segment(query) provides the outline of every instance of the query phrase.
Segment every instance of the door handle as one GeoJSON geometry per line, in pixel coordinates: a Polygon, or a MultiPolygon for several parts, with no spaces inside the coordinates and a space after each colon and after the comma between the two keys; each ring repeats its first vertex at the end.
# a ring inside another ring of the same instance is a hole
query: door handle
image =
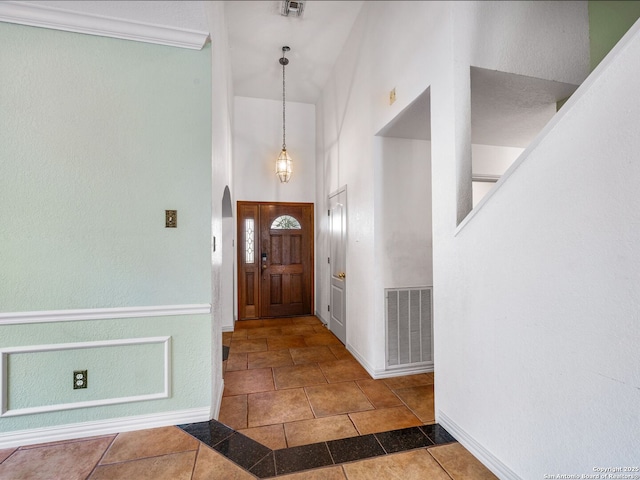
{"type": "Polygon", "coordinates": [[[266,264],[262,264],[262,268],[263,270],[267,269],[267,265],[266,264]]]}
{"type": "Polygon", "coordinates": [[[341,279],[345,279],[346,277],[346,273],[342,272],[338,274],[337,277],[341,279]]]}

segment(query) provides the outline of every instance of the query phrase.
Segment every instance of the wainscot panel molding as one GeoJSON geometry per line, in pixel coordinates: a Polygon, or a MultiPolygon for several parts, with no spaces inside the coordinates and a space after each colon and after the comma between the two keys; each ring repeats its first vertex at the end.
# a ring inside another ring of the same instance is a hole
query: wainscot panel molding
{"type": "Polygon", "coordinates": [[[153,337],[70,343],[27,346],[0,348],[0,418],[83,408],[118,404],[169,398],[171,391],[171,337],[167,336],[153,337]],[[108,398],[77,402],[46,405],[26,408],[10,409],[8,404],[10,383],[8,367],[8,359],[11,354],[22,354],[57,351],[106,347],[142,345],[155,343],[163,345],[163,386],[162,391],[154,393],[133,396],[108,398]]]}
{"type": "Polygon", "coordinates": [[[0,3],[0,21],[25,25],[114,38],[199,50],[203,47],[209,35],[208,32],[195,31],[166,26],[162,26],[92,14],[76,12],[40,5],[17,1],[5,1],[0,3]]]}
{"type": "Polygon", "coordinates": [[[127,417],[42,428],[10,432],[6,433],[0,433],[0,449],[81,438],[112,434],[131,431],[206,421],[210,420],[209,414],[210,406],[198,408],[127,417]]]}
{"type": "Polygon", "coordinates": [[[108,319],[154,317],[211,314],[211,304],[187,304],[183,305],[149,306],[86,309],[43,311],[0,313],[0,325],[59,322],[108,319]]]}
{"type": "Polygon", "coordinates": [[[436,418],[436,422],[446,429],[457,440],[489,469],[502,480],[522,480],[521,478],[477,441],[462,429],[445,414],[437,410],[436,418]]]}

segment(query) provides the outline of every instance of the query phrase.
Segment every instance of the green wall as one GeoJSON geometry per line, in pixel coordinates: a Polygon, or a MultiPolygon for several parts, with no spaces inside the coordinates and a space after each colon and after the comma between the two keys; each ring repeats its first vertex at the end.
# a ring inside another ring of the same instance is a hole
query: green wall
{"type": "MultiPolygon", "coordinates": [[[[22,26],[0,22],[0,203],[4,212],[0,228],[0,313],[114,307],[211,304],[211,54],[209,46],[198,51],[22,26]],[[164,228],[165,209],[178,209],[178,229],[164,228]]],[[[210,406],[211,400],[211,315],[157,317],[0,326],[0,347],[170,336],[173,389],[169,399],[0,419],[0,432],[133,415],[210,406]]],[[[31,354],[9,357],[9,399],[15,404],[24,407],[137,395],[157,391],[163,366],[158,348],[130,346],[91,350],[68,350],[50,354],[31,354]],[[71,368],[85,369],[90,364],[88,390],[71,391],[71,368]],[[127,361],[114,361],[114,355],[126,357],[138,382],[122,379],[127,361]],[[27,400],[18,400],[16,395],[33,395],[27,400]],[[27,381],[24,372],[32,372],[27,381]]]]}
{"type": "Polygon", "coordinates": [[[635,22],[640,16],[640,1],[614,1],[588,1],[589,17],[590,39],[590,59],[591,69],[594,69],[635,22]]]}

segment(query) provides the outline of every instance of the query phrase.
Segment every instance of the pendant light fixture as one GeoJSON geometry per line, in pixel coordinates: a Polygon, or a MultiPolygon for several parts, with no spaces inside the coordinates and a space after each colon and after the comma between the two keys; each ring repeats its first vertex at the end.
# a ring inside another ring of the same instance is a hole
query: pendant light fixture
{"type": "Polygon", "coordinates": [[[292,172],[292,160],[286,149],[286,108],[285,99],[286,95],[285,72],[285,66],[290,62],[285,56],[286,52],[291,50],[288,46],[283,46],[282,49],[283,54],[279,61],[282,66],[282,81],[283,115],[282,113],[283,122],[282,133],[283,131],[282,149],[276,161],[276,172],[282,184],[289,182],[292,172]]]}

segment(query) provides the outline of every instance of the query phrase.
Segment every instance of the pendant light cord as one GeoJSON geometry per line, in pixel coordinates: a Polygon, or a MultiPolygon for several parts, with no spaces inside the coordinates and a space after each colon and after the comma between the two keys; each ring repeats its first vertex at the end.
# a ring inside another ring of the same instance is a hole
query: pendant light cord
{"type": "MultiPolygon", "coordinates": [[[[286,119],[285,97],[286,93],[285,84],[285,70],[286,62],[282,61],[282,67],[283,73],[282,71],[283,83],[283,136],[282,149],[286,151],[286,140],[285,142],[286,134],[286,123],[285,119],[286,119]]],[[[285,58],[284,51],[283,52],[283,59],[285,58]]]]}

